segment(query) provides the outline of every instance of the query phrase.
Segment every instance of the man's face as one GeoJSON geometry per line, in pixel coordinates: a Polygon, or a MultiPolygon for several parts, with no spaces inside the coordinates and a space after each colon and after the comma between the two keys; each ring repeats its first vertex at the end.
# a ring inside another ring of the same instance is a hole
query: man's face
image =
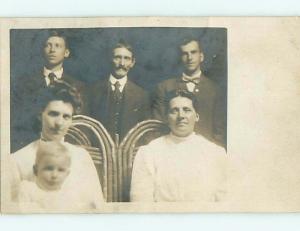
{"type": "Polygon", "coordinates": [[[204,58],[204,56],[202,52],[199,47],[198,43],[196,41],[192,41],[180,47],[181,55],[181,60],[184,66],[186,74],[192,74],[200,70],[200,65],[204,58]]]}
{"type": "Polygon", "coordinates": [[[47,65],[50,67],[54,67],[58,65],[62,65],[63,62],[65,58],[69,57],[69,53],[70,55],[69,49],[66,48],[65,40],[63,38],[55,36],[51,37],[49,37],[46,42],[44,48],[44,55],[47,62],[47,65]]]}
{"type": "Polygon", "coordinates": [[[179,137],[185,137],[191,134],[194,130],[195,123],[199,120],[198,114],[196,112],[193,106],[192,101],[188,98],[179,96],[172,99],[169,104],[168,118],[168,124],[173,134],[179,137]]]}
{"type": "Polygon", "coordinates": [[[44,157],[40,159],[39,163],[35,166],[36,170],[36,174],[38,183],[45,189],[48,190],[56,190],[60,189],[65,179],[69,174],[70,170],[70,160],[65,156],[64,155],[60,156],[55,156],[45,155],[44,157]]]}
{"type": "Polygon", "coordinates": [[[113,53],[112,66],[112,73],[114,77],[118,78],[118,79],[123,77],[126,76],[130,69],[134,66],[135,62],[133,55],[128,49],[121,47],[123,48],[118,48],[114,49],[113,53]]]}
{"type": "Polygon", "coordinates": [[[42,137],[48,141],[60,141],[66,134],[72,122],[73,107],[72,104],[57,100],[58,101],[53,101],[49,102],[47,106],[43,111],[41,115],[42,129],[42,137]]]}

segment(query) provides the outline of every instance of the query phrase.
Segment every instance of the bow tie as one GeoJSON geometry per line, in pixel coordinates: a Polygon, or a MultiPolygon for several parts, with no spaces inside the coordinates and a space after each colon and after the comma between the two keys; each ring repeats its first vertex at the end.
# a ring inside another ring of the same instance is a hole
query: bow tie
{"type": "Polygon", "coordinates": [[[190,77],[192,76],[183,75],[182,77],[182,81],[187,83],[190,82],[196,84],[196,85],[199,84],[200,80],[200,76],[190,77]]]}

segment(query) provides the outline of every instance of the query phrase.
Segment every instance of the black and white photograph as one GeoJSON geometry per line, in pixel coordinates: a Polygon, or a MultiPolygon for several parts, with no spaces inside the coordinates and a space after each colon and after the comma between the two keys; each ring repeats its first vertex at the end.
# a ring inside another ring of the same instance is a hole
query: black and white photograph
{"type": "MultiPolygon", "coordinates": [[[[161,18],[139,18],[135,24],[133,18],[116,18],[82,19],[73,20],[43,19],[41,25],[37,26],[38,19],[8,22],[6,33],[1,36],[5,41],[5,54],[9,59],[9,67],[1,72],[2,84],[8,84],[7,92],[1,92],[5,110],[1,111],[3,125],[6,120],[7,131],[3,132],[6,142],[1,147],[1,193],[2,208],[11,213],[84,213],[119,212],[169,212],[276,211],[300,209],[292,201],[300,201],[297,191],[299,177],[294,175],[292,170],[299,157],[292,155],[295,145],[285,150],[290,154],[283,157],[279,148],[266,149],[277,142],[285,142],[286,137],[276,136],[274,118],[268,120],[269,113],[278,113],[277,119],[281,119],[281,111],[272,111],[282,102],[274,100],[274,88],[263,78],[270,78],[269,71],[281,74],[283,64],[273,67],[277,60],[276,51],[281,43],[277,38],[290,42],[284,46],[287,52],[300,45],[299,34],[292,31],[300,23],[290,18],[282,19],[240,18],[240,22],[233,18],[190,18],[185,20],[161,18]],[[268,41],[268,33],[261,38],[257,35],[264,30],[271,32],[278,31],[278,36],[268,41]],[[284,198],[293,198],[285,208],[284,198]],[[290,184],[295,186],[295,193],[288,191],[290,184]],[[273,178],[275,169],[280,177],[273,178]],[[247,24],[249,31],[244,33],[247,24]],[[268,107],[262,106],[269,101],[268,107]],[[258,103],[252,100],[259,98],[258,103]]],[[[287,99],[293,92],[295,85],[282,85],[271,78],[273,84],[281,87],[281,95],[287,99]]],[[[294,59],[289,63],[291,80],[299,67],[294,59]]],[[[300,57],[299,48],[289,55],[300,57]]],[[[1,145],[5,141],[2,134],[1,145]]]]}

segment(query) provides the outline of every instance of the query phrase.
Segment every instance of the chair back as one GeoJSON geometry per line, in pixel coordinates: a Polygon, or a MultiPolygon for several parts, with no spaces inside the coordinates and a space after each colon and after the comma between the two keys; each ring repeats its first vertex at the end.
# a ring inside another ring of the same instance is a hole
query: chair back
{"type": "Polygon", "coordinates": [[[139,123],[129,131],[123,140],[120,144],[117,152],[118,168],[118,200],[124,202],[128,202],[130,199],[130,190],[132,170],[134,159],[138,149],[140,146],[148,144],[152,140],[168,133],[169,133],[169,128],[162,122],[158,120],[147,120],[139,123]]]}
{"type": "Polygon", "coordinates": [[[103,195],[107,202],[116,201],[118,196],[117,191],[117,169],[116,150],[115,145],[112,139],[107,131],[102,124],[98,121],[94,119],[87,116],[81,115],[77,115],[73,117],[73,121],[71,126],[68,131],[67,135],[65,137],[66,141],[75,145],[78,145],[86,149],[89,153],[95,165],[99,178],[102,187],[103,195]]]}

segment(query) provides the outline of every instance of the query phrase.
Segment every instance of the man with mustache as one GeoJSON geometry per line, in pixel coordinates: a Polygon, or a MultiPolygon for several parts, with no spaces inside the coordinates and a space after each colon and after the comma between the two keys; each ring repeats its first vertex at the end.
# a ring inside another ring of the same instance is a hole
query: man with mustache
{"type": "Polygon", "coordinates": [[[195,105],[195,109],[199,115],[199,119],[195,126],[195,131],[210,140],[225,147],[225,114],[222,110],[222,106],[221,104],[219,90],[216,84],[202,73],[201,68],[201,64],[205,58],[200,43],[197,39],[192,38],[190,39],[184,39],[180,44],[179,49],[181,62],[184,69],[182,74],[180,77],[168,79],[158,84],[154,95],[153,110],[153,115],[155,119],[163,120],[163,118],[166,113],[164,105],[165,103],[166,95],[172,91],[179,89],[189,91],[195,96],[197,101],[195,105]]]}
{"type": "Polygon", "coordinates": [[[90,93],[89,108],[90,116],[100,121],[108,131],[111,136],[116,143],[120,142],[131,128],[135,126],[137,123],[147,119],[150,113],[149,104],[149,97],[145,90],[140,87],[128,79],[128,72],[135,66],[135,59],[132,47],[124,41],[121,41],[115,45],[112,50],[112,66],[111,73],[106,80],[100,80],[91,87],[90,93]]]}
{"type": "Polygon", "coordinates": [[[70,56],[70,50],[66,36],[58,31],[49,31],[43,45],[43,49],[42,50],[45,63],[40,72],[32,75],[27,78],[18,79],[18,82],[12,84],[12,134],[12,152],[26,145],[38,137],[32,128],[32,119],[35,115],[32,115],[32,105],[37,101],[37,94],[41,89],[45,89],[51,87],[55,87],[55,82],[64,81],[77,89],[82,96],[84,85],[82,82],[67,74],[64,69],[63,66],[64,61],[70,56]]]}

